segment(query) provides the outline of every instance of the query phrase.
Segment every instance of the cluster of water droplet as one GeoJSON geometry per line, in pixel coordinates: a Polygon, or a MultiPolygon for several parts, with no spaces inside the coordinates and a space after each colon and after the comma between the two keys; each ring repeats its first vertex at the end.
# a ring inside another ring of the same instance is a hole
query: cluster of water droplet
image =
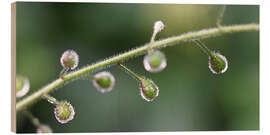
{"type": "MultiPolygon", "coordinates": [[[[162,71],[167,66],[167,62],[165,54],[159,50],[152,48],[153,43],[154,45],[156,34],[163,30],[165,26],[162,21],[157,21],[154,25],[154,29],[153,34],[150,41],[148,53],[144,56],[143,65],[146,70],[153,73],[162,71]]],[[[139,76],[130,70],[119,62],[118,61],[118,65],[128,73],[139,81],[140,89],[140,94],[143,99],[149,102],[153,101],[159,94],[159,89],[157,85],[150,79],[139,76]]],[[[52,104],[56,105],[54,111],[55,117],[57,121],[63,124],[69,122],[74,118],[75,112],[74,108],[69,102],[65,101],[58,102],[56,99],[47,95],[43,96],[52,104]]],[[[209,69],[215,74],[220,74],[225,72],[228,67],[228,63],[226,57],[218,53],[209,50],[203,43],[199,41],[195,41],[200,47],[209,57],[209,69]]],[[[90,77],[92,80],[94,86],[102,93],[110,92],[113,88],[115,84],[115,79],[113,75],[109,72],[104,71],[96,74],[92,77],[91,75],[90,77]]],[[[67,50],[61,55],[60,62],[63,68],[60,74],[61,79],[65,73],[69,70],[73,70],[78,66],[79,60],[79,55],[73,50],[67,50]]],[[[28,92],[30,88],[30,84],[28,78],[18,75],[16,78],[16,97],[20,97],[24,96],[28,92]]],[[[48,125],[40,124],[35,125],[39,125],[37,129],[37,133],[51,133],[52,129],[48,125]]]]}

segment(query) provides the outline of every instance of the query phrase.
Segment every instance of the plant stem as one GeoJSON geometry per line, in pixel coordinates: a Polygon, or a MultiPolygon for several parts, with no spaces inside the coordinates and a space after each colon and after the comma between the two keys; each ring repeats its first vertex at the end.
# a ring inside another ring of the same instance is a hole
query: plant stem
{"type": "Polygon", "coordinates": [[[123,69],[129,73],[135,78],[139,81],[140,81],[143,79],[140,77],[135,73],[123,65],[119,62],[118,61],[118,65],[123,69]]]}
{"type": "Polygon", "coordinates": [[[212,54],[211,50],[208,49],[204,43],[203,43],[199,40],[194,40],[194,42],[195,42],[197,46],[199,46],[202,51],[209,56],[212,56],[212,54]]]}
{"type": "Polygon", "coordinates": [[[60,78],[64,79],[64,76],[69,69],[67,68],[63,68],[60,73],[59,76],[60,78]]]}
{"type": "MultiPolygon", "coordinates": [[[[121,54],[90,65],[69,73],[65,75],[64,79],[59,78],[38,90],[34,93],[23,99],[17,103],[16,104],[16,111],[19,111],[25,107],[33,103],[44,95],[49,93],[60,86],[61,86],[65,83],[69,82],[72,80],[77,78],[90,72],[92,72],[98,69],[107,67],[108,66],[116,63],[144,53],[148,50],[149,44],[149,43],[142,46],[121,54]]],[[[255,31],[259,31],[259,24],[244,24],[240,25],[226,26],[222,26],[219,28],[215,28],[205,29],[198,31],[186,33],[180,35],[157,41],[153,43],[151,48],[159,48],[166,47],[169,45],[175,45],[176,43],[197,39],[207,38],[224,34],[238,32],[255,31]]]]}
{"type": "Polygon", "coordinates": [[[220,11],[219,16],[218,16],[216,25],[219,29],[221,26],[221,25],[226,8],[226,5],[223,5],[221,10],[220,11]]]}
{"type": "Polygon", "coordinates": [[[43,98],[47,99],[47,101],[51,103],[57,105],[55,104],[59,104],[59,103],[54,97],[47,95],[49,94],[45,94],[44,93],[43,98]]]}

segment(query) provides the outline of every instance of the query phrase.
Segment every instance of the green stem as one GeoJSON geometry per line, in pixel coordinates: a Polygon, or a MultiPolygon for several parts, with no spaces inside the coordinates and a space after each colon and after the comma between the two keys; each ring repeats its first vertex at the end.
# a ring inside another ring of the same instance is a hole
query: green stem
{"type": "Polygon", "coordinates": [[[64,75],[66,74],[69,69],[67,68],[63,68],[60,73],[59,76],[60,78],[64,79],[64,75]]]}
{"type": "Polygon", "coordinates": [[[86,75],[88,76],[83,76],[80,78],[84,79],[97,80],[99,78],[95,78],[97,77],[90,75],[86,75]]]}
{"type": "Polygon", "coordinates": [[[139,81],[141,81],[143,78],[140,77],[135,73],[123,65],[119,62],[118,61],[118,65],[122,68],[129,73],[139,81]]]}
{"type": "Polygon", "coordinates": [[[148,53],[151,53],[153,50],[152,45],[155,41],[155,36],[156,38],[157,33],[154,32],[156,31],[154,31],[149,44],[148,47],[148,53]]]}
{"type": "Polygon", "coordinates": [[[56,104],[60,104],[59,103],[54,97],[47,95],[49,94],[44,94],[43,97],[44,98],[48,100],[48,102],[49,102],[56,105],[56,104]]]}
{"type": "Polygon", "coordinates": [[[211,50],[206,47],[206,45],[199,40],[194,40],[195,43],[197,43],[195,44],[199,46],[201,50],[209,56],[212,56],[212,54],[211,50]]]}
{"type": "MultiPolygon", "coordinates": [[[[26,97],[17,103],[16,104],[16,111],[19,111],[25,107],[33,103],[42,97],[42,95],[47,94],[51,92],[55,89],[61,86],[70,81],[88,73],[108,66],[116,63],[120,61],[126,60],[133,57],[144,53],[148,50],[148,45],[150,44],[146,44],[142,46],[121,54],[104,60],[82,68],[75,71],[69,73],[65,75],[64,79],[59,78],[38,90],[34,93],[26,97]]],[[[166,47],[169,45],[175,45],[176,43],[197,39],[207,38],[216,36],[224,34],[238,32],[255,31],[259,31],[259,24],[241,24],[243,25],[224,26],[217,28],[204,29],[199,31],[191,32],[187,33],[161,40],[152,43],[152,48],[161,48],[166,47]]]]}
{"type": "Polygon", "coordinates": [[[218,17],[217,20],[216,26],[219,28],[221,27],[221,25],[223,18],[226,8],[226,5],[223,5],[218,17]]]}

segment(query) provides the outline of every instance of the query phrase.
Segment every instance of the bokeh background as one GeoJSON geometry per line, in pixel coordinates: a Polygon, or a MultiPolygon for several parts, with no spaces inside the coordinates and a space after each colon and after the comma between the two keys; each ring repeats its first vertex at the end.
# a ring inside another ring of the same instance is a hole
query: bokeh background
{"type": "MultiPolygon", "coordinates": [[[[28,108],[42,123],[50,125],[54,132],[114,132],[125,131],[129,132],[154,131],[231,130],[259,130],[259,32],[245,32],[225,35],[202,40],[209,48],[220,52],[227,57],[229,64],[228,71],[221,75],[212,74],[208,68],[208,58],[192,41],[161,49],[166,55],[168,64],[167,68],[159,73],[147,73],[142,64],[143,57],[139,56],[128,60],[125,65],[137,73],[154,80],[160,89],[160,95],[151,103],[145,101],[140,97],[138,83],[115,65],[103,70],[110,71],[116,78],[115,88],[109,93],[102,94],[95,89],[90,80],[76,80],[58,89],[51,94],[57,99],[70,101],[75,108],[76,112],[75,119],[66,124],[61,124],[56,121],[53,112],[54,106],[43,100],[39,100],[28,108]]],[[[164,30],[158,34],[157,38],[161,39],[171,36],[206,28],[215,27],[217,17],[223,5],[194,5],[172,4],[125,4],[117,3],[113,4],[93,3],[45,3],[17,2],[17,38],[16,72],[29,78],[31,85],[29,95],[58,77],[59,73],[62,69],[59,60],[63,52],[68,49],[74,49],[80,56],[79,68],[142,45],[150,41],[153,30],[154,21],[161,20],[167,25],[164,30]]],[[[259,5],[227,5],[223,21],[224,25],[251,23],[259,23],[259,5]]],[[[36,128],[23,113],[17,112],[17,132],[21,133],[28,132],[36,132],[36,128]]]]}

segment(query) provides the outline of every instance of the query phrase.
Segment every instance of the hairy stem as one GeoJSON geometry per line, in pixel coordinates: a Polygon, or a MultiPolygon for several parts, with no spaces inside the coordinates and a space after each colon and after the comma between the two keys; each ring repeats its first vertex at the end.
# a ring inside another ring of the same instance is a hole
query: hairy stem
{"type": "MultiPolygon", "coordinates": [[[[16,104],[16,111],[18,111],[29,105],[39,99],[44,95],[42,94],[47,94],[54,90],[56,88],[57,88],[70,81],[88,73],[108,66],[112,64],[126,60],[137,55],[143,54],[144,53],[149,49],[148,44],[149,46],[149,43],[140,47],[110,58],[93,64],[82,68],[76,71],[71,72],[65,75],[63,80],[60,78],[50,83],[42,88],[38,90],[34,93],[23,99],[17,103],[16,104]]],[[[259,29],[259,24],[241,24],[243,25],[223,26],[216,28],[204,29],[199,31],[191,32],[187,33],[161,40],[151,43],[151,48],[159,48],[166,47],[169,45],[175,45],[176,43],[197,39],[207,38],[224,34],[237,32],[254,31],[258,31],[259,29]]]]}

